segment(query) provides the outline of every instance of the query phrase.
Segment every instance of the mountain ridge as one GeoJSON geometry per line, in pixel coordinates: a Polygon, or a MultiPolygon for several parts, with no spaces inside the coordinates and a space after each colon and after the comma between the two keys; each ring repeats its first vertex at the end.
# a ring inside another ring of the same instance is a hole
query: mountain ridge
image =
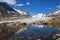
{"type": "Polygon", "coordinates": [[[30,18],[32,16],[30,15],[28,14],[30,13],[22,11],[20,14],[16,9],[15,9],[11,7],[6,3],[2,2],[0,2],[0,20],[14,20],[21,19],[30,18]],[[24,15],[23,16],[23,14],[24,14],[24,15]]]}

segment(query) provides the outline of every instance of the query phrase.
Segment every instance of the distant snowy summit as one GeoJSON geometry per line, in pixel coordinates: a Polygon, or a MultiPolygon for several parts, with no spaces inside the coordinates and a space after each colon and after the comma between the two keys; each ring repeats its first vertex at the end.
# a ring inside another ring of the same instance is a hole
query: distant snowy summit
{"type": "Polygon", "coordinates": [[[36,21],[46,21],[50,19],[51,19],[51,17],[47,17],[46,14],[39,14],[32,16],[33,20],[36,21]]]}
{"type": "Polygon", "coordinates": [[[55,17],[60,15],[60,9],[57,10],[48,14],[47,17],[55,17]]]}
{"type": "Polygon", "coordinates": [[[47,22],[52,19],[58,16],[60,16],[60,10],[57,10],[52,13],[46,14],[41,13],[33,16],[32,17],[33,22],[39,21],[43,21],[47,22]]]}

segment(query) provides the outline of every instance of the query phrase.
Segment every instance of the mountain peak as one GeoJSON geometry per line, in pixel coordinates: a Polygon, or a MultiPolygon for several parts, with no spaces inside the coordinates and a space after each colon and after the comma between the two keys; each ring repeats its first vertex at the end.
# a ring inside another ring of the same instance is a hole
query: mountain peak
{"type": "Polygon", "coordinates": [[[2,7],[6,10],[11,11],[16,11],[12,9],[14,8],[11,8],[8,4],[4,2],[0,2],[0,7],[2,7]]]}

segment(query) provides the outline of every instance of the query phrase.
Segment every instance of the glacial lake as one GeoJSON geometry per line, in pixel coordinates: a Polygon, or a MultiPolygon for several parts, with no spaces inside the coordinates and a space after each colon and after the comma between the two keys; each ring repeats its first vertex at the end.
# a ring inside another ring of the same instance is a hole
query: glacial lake
{"type": "Polygon", "coordinates": [[[52,37],[59,32],[58,30],[49,26],[45,25],[33,25],[31,26],[26,30],[21,32],[19,32],[17,33],[10,38],[8,39],[11,40],[56,40],[54,38],[56,37],[52,37]]]}

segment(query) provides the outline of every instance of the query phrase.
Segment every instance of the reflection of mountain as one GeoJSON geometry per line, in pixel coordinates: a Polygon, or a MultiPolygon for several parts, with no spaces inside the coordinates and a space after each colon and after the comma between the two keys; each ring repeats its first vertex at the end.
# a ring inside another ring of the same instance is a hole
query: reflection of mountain
{"type": "Polygon", "coordinates": [[[21,19],[30,18],[31,17],[28,12],[23,11],[19,12],[18,13],[17,9],[11,7],[7,4],[3,2],[0,2],[0,20],[10,20],[21,19]],[[23,16],[23,14],[24,14],[24,15],[23,16]]]}

